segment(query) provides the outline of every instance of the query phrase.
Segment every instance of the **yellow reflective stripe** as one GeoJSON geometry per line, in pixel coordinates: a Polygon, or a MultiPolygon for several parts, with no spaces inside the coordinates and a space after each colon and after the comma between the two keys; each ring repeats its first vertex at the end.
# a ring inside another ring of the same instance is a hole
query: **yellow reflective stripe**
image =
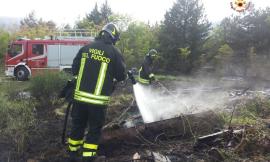
{"type": "Polygon", "coordinates": [[[98,149],[98,145],[94,144],[90,144],[84,143],[83,146],[83,148],[97,150],[98,149]]]}
{"type": "Polygon", "coordinates": [[[149,80],[143,79],[139,77],[138,79],[140,83],[149,84],[151,82],[149,80]]]}
{"type": "Polygon", "coordinates": [[[154,74],[152,72],[149,76],[149,78],[155,77],[154,76],[154,74]]]}
{"type": "Polygon", "coordinates": [[[107,70],[108,64],[103,62],[101,63],[101,67],[100,69],[97,83],[96,88],[94,94],[96,95],[100,95],[101,93],[105,78],[107,70]]]}
{"type": "Polygon", "coordinates": [[[72,151],[78,151],[80,148],[80,146],[75,146],[77,147],[71,146],[69,144],[69,150],[72,151]]]}
{"type": "Polygon", "coordinates": [[[103,96],[99,95],[99,96],[89,93],[81,91],[75,90],[75,94],[85,97],[95,99],[108,101],[110,98],[109,96],[103,96]]]}
{"type": "Polygon", "coordinates": [[[139,77],[140,79],[140,74],[142,70],[142,66],[139,70],[139,77]]]}
{"type": "Polygon", "coordinates": [[[83,152],[83,157],[89,157],[97,155],[96,154],[96,152],[83,152]]]}
{"type": "Polygon", "coordinates": [[[112,32],[112,35],[115,36],[116,34],[116,29],[114,28],[112,32]]]}
{"type": "Polygon", "coordinates": [[[108,103],[108,101],[104,101],[91,99],[81,96],[75,94],[74,97],[75,100],[88,103],[102,105],[107,105],[108,103]]]}
{"type": "Polygon", "coordinates": [[[76,85],[76,90],[79,90],[81,81],[84,68],[86,60],[86,58],[82,58],[81,61],[80,70],[79,68],[79,73],[76,85]]]}
{"type": "Polygon", "coordinates": [[[68,138],[68,143],[72,145],[82,145],[83,144],[83,140],[74,140],[70,138],[68,138]]]}

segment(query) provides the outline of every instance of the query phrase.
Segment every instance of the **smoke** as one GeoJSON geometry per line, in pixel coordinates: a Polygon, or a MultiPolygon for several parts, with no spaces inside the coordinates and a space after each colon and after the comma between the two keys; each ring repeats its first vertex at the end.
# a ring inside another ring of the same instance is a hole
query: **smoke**
{"type": "Polygon", "coordinates": [[[140,110],[142,116],[145,123],[149,123],[151,122],[158,121],[175,117],[186,114],[190,114],[197,113],[204,111],[211,110],[222,107],[228,99],[228,93],[224,92],[223,90],[216,87],[206,87],[204,86],[181,88],[180,87],[170,92],[166,87],[156,88],[139,84],[135,84],[133,88],[134,88],[134,92],[136,99],[137,104],[140,110]]]}

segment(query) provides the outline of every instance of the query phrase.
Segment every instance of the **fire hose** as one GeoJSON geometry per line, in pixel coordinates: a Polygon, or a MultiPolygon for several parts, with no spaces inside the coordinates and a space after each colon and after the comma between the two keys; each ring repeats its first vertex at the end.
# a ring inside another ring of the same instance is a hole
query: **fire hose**
{"type": "Polygon", "coordinates": [[[66,145],[66,132],[68,120],[69,115],[70,111],[73,101],[73,94],[75,85],[75,81],[76,81],[74,78],[73,80],[69,80],[66,84],[64,88],[62,90],[59,95],[59,98],[65,98],[66,101],[68,101],[68,105],[66,110],[64,122],[62,134],[61,139],[62,144],[65,145],[66,145]]]}

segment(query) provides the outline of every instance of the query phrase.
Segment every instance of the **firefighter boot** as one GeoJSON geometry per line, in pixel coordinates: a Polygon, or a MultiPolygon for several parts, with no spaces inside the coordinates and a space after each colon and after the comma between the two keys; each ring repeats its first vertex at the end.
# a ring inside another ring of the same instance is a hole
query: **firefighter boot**
{"type": "Polygon", "coordinates": [[[97,157],[83,157],[82,160],[82,162],[94,162],[96,158],[97,157]]]}
{"type": "Polygon", "coordinates": [[[79,158],[77,150],[75,153],[75,151],[71,151],[67,154],[69,154],[69,157],[68,162],[80,162],[80,158],[79,158]]]}

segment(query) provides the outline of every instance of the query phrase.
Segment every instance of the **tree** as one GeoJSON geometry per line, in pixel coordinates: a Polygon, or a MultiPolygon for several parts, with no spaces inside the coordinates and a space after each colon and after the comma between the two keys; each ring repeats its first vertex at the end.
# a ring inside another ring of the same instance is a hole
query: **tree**
{"type": "Polygon", "coordinates": [[[88,29],[95,32],[100,31],[105,24],[108,23],[110,16],[114,14],[113,13],[111,10],[110,6],[109,6],[107,1],[105,1],[105,2],[99,10],[97,3],[96,2],[94,9],[89,13],[85,15],[87,16],[83,18],[83,19],[76,22],[75,28],[82,29],[88,29]]]}
{"type": "Polygon", "coordinates": [[[5,53],[8,46],[8,41],[9,43],[10,36],[8,32],[0,28],[0,59],[2,59],[5,53]]]}
{"type": "Polygon", "coordinates": [[[106,0],[104,4],[103,3],[101,7],[99,11],[99,9],[97,3],[96,3],[94,8],[90,13],[86,15],[86,20],[90,22],[93,22],[95,26],[96,25],[100,26],[105,24],[109,21],[109,17],[113,14],[111,9],[107,1],[108,0],[106,0]]]}
{"type": "Polygon", "coordinates": [[[87,21],[92,22],[96,25],[100,25],[102,22],[102,17],[100,12],[99,12],[97,3],[96,3],[94,8],[90,13],[86,15],[86,20],[89,20],[87,21]]]}
{"type": "MultiPolygon", "coordinates": [[[[249,75],[251,76],[256,75],[254,69],[258,69],[259,64],[261,68],[270,69],[267,67],[269,60],[265,59],[270,57],[269,50],[270,52],[270,25],[269,21],[270,11],[270,7],[265,9],[254,9],[242,14],[235,16],[231,16],[223,19],[219,25],[215,28],[217,29],[214,34],[211,34],[210,39],[206,42],[207,46],[207,55],[210,61],[212,57],[215,62],[219,56],[223,45],[226,44],[233,50],[233,59],[231,59],[229,65],[233,65],[234,71],[238,71],[238,75],[246,76],[249,75]],[[235,69],[238,68],[238,70],[235,69]]],[[[219,64],[215,64],[216,66],[219,64]]]]}
{"type": "Polygon", "coordinates": [[[270,49],[269,42],[270,44],[270,27],[269,20],[270,12],[270,8],[267,8],[263,10],[261,9],[255,10],[255,9],[250,11],[243,15],[234,16],[226,18],[221,22],[220,26],[224,35],[224,41],[227,43],[235,50],[236,54],[242,57],[248,57],[247,55],[248,51],[251,46],[255,48],[258,54],[268,54],[270,49]]]}
{"type": "Polygon", "coordinates": [[[89,21],[89,20],[85,18],[76,22],[75,28],[80,29],[85,29],[94,30],[96,27],[93,21],[89,21]]]}
{"type": "Polygon", "coordinates": [[[38,19],[33,11],[20,22],[20,29],[15,34],[15,36],[25,36],[29,38],[37,38],[37,37],[41,38],[45,36],[53,35],[56,29],[56,24],[52,21],[44,21],[40,18],[41,19],[38,19]]]}
{"type": "Polygon", "coordinates": [[[152,27],[142,22],[134,22],[130,24],[129,25],[127,29],[127,30],[122,33],[120,42],[117,44],[123,54],[125,58],[126,64],[127,62],[128,67],[139,67],[141,64],[143,60],[146,53],[152,48],[157,48],[157,38],[155,34],[155,27],[152,27]]]}
{"type": "Polygon", "coordinates": [[[219,66],[223,72],[223,74],[228,74],[232,75],[232,60],[234,51],[233,50],[228,44],[225,44],[221,46],[218,50],[218,55],[215,57],[217,60],[218,65],[216,66],[219,66]]]}
{"type": "Polygon", "coordinates": [[[224,35],[225,35],[220,27],[221,26],[217,26],[213,28],[209,34],[209,35],[204,44],[203,45],[203,50],[205,53],[204,57],[206,62],[206,63],[212,60],[218,53],[219,48],[223,45],[225,44],[224,35]]]}
{"type": "Polygon", "coordinates": [[[105,21],[103,22],[108,23],[109,19],[109,17],[113,14],[111,9],[109,5],[108,4],[107,0],[106,0],[104,4],[102,6],[100,12],[101,10],[101,17],[102,21],[105,21]]]}
{"type": "Polygon", "coordinates": [[[165,15],[165,19],[164,23],[161,28],[161,31],[159,36],[160,46],[163,56],[166,61],[167,69],[172,70],[179,71],[187,73],[192,69],[194,65],[193,65],[202,53],[202,46],[206,39],[207,38],[210,25],[206,18],[204,14],[204,9],[202,3],[198,0],[177,0],[171,9],[165,15]],[[187,58],[182,59],[181,54],[179,49],[187,49],[190,53],[187,58]]]}
{"type": "Polygon", "coordinates": [[[29,13],[29,15],[22,20],[20,21],[21,27],[32,28],[36,27],[37,25],[38,27],[38,21],[37,19],[34,11],[33,11],[29,13]]]}
{"type": "Polygon", "coordinates": [[[131,17],[127,15],[117,14],[112,14],[111,16],[110,14],[109,21],[110,22],[114,22],[112,23],[116,24],[120,31],[124,31],[127,30],[127,29],[129,25],[132,21],[132,18],[131,17]]]}

